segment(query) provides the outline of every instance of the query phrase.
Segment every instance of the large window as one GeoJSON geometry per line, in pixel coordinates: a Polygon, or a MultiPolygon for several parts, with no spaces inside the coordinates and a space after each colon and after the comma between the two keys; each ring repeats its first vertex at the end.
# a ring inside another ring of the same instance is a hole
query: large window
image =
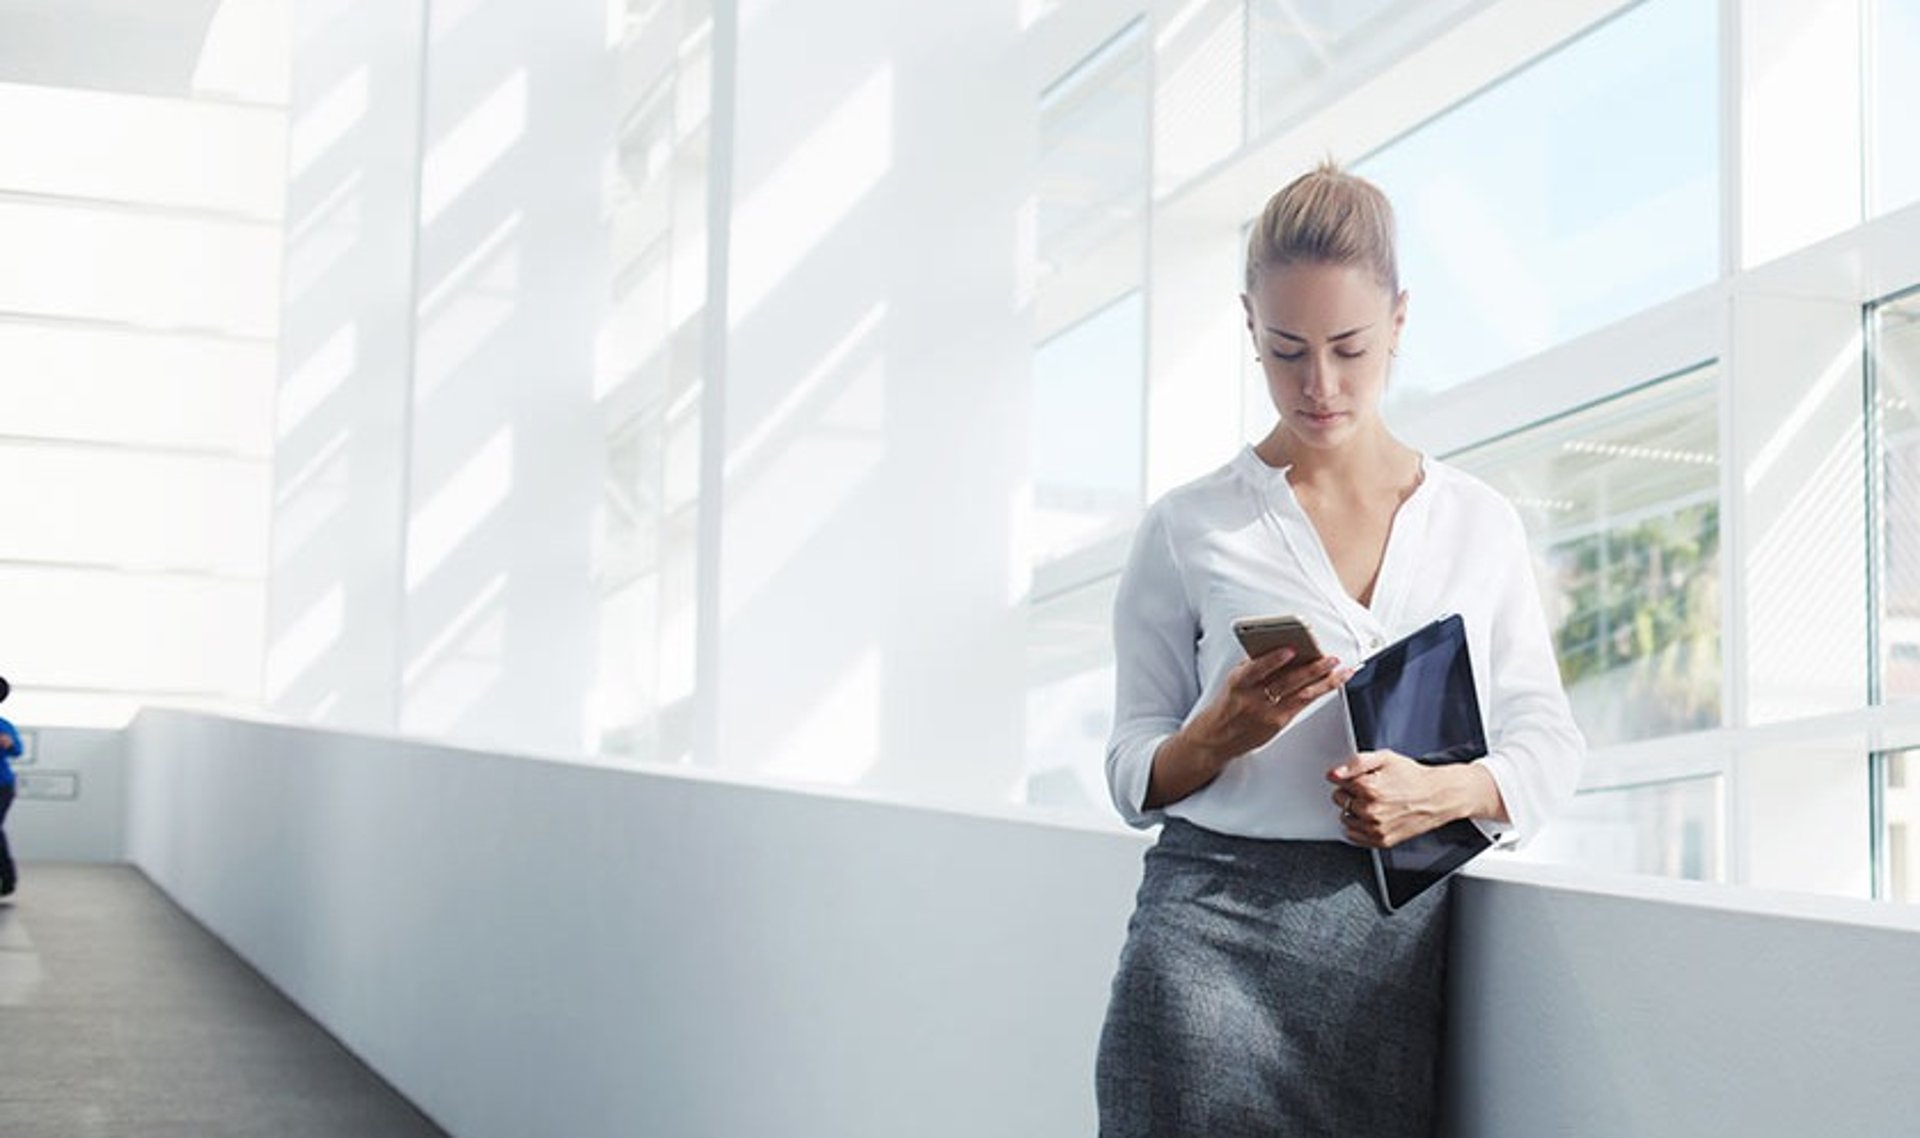
{"type": "Polygon", "coordinates": [[[1143,468],[1145,215],[1147,203],[1148,45],[1144,20],[1134,22],[1044,91],[1039,99],[1040,141],[1035,248],[1035,323],[1038,339],[1032,366],[1031,461],[1033,508],[1030,548],[1033,561],[1041,565],[1125,528],[1139,510],[1143,468]]]}
{"type": "Polygon", "coordinates": [[[285,55],[231,39],[216,20],[191,85],[164,93],[0,83],[0,349],[0,479],[11,489],[6,524],[0,528],[0,621],[20,715],[42,724],[118,725],[149,701],[236,711],[257,706],[263,637],[285,160],[285,55]],[[221,51],[266,65],[255,86],[237,91],[212,81],[221,51]]]}
{"type": "Polygon", "coordinates": [[[1034,322],[1038,341],[1032,358],[1029,465],[1031,494],[1026,550],[1032,584],[1027,597],[1026,798],[1036,805],[1089,811],[1102,799],[1100,755],[1110,726],[1113,696],[1110,627],[1114,556],[1141,510],[1145,459],[1145,296],[1151,44],[1145,20],[1135,20],[1049,86],[1039,97],[1038,192],[1035,203],[1034,322]]]}
{"type": "Polygon", "coordinates": [[[1713,280],[1719,271],[1718,52],[1716,6],[1694,0],[1648,0],[1387,146],[1355,169],[1378,182],[1395,202],[1401,234],[1401,275],[1413,305],[1391,399],[1409,411],[1434,394],[1713,280]]]}
{"type": "Polygon", "coordinates": [[[1864,6],[1871,12],[1870,43],[1872,65],[1868,109],[1873,130],[1869,140],[1871,155],[1872,200],[1878,211],[1887,211],[1920,201],[1920,135],[1913,130],[1912,109],[1920,105],[1920,4],[1910,0],[1871,0],[1864,6]]]}
{"type": "Polygon", "coordinates": [[[1704,368],[1458,454],[1453,460],[1498,488],[1520,508],[1541,563],[1540,580],[1563,675],[1579,723],[1595,746],[1719,725],[1721,719],[1719,458],[1715,368],[1704,368]]]}
{"type": "Polygon", "coordinates": [[[1878,307],[1874,360],[1876,481],[1875,510],[1878,579],[1876,625],[1878,688],[1881,700],[1899,701],[1920,698],[1920,296],[1911,296],[1878,307]]]}
{"type": "Polygon", "coordinates": [[[606,473],[595,562],[598,603],[599,661],[592,711],[597,748],[603,755],[660,761],[683,761],[693,746],[690,702],[695,686],[702,391],[706,381],[707,207],[713,19],[708,0],[627,0],[620,51],[621,110],[620,147],[610,186],[614,268],[611,318],[603,334],[597,395],[606,441],[606,473]]]}
{"type": "Polygon", "coordinates": [[[1036,562],[1047,562],[1128,528],[1140,510],[1143,455],[1144,369],[1140,346],[1144,317],[1141,293],[1134,290],[1038,347],[1033,361],[1032,549],[1036,562]]]}
{"type": "Polygon", "coordinates": [[[1478,0],[1245,0],[1246,100],[1247,136],[1253,139],[1300,119],[1347,84],[1369,73],[1391,57],[1428,38],[1477,5],[1478,0]]]}

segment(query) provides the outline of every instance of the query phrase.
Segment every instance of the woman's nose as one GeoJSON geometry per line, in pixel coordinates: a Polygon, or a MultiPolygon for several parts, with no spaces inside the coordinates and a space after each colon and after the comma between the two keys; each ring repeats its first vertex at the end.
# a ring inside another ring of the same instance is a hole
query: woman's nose
{"type": "Polygon", "coordinates": [[[1303,389],[1305,394],[1312,398],[1318,399],[1331,393],[1333,387],[1331,370],[1317,353],[1309,353],[1303,380],[1303,389]]]}

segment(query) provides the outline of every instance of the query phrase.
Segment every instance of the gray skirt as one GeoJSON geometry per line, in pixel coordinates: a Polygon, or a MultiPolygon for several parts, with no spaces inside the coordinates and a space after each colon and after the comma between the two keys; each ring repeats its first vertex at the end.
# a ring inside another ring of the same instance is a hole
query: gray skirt
{"type": "Polygon", "coordinates": [[[1171,819],[1145,858],[1144,876],[1113,986],[1097,1059],[1096,1082],[1101,1138],[1300,1135],[1431,1136],[1436,1116],[1436,1064],[1442,1026],[1448,887],[1444,882],[1396,913],[1386,914],[1375,899],[1369,855],[1344,843],[1264,840],[1223,835],[1171,819]]]}

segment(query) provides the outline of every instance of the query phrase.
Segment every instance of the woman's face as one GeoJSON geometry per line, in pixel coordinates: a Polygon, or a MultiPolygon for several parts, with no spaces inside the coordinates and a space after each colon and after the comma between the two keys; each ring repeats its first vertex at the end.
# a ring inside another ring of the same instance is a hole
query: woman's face
{"type": "Polygon", "coordinates": [[[1274,404],[1285,426],[1300,443],[1315,448],[1336,448],[1363,430],[1377,427],[1392,352],[1396,350],[1405,315],[1406,294],[1393,295],[1364,268],[1356,265],[1297,264],[1268,268],[1259,274],[1253,292],[1243,295],[1250,333],[1274,404]]]}

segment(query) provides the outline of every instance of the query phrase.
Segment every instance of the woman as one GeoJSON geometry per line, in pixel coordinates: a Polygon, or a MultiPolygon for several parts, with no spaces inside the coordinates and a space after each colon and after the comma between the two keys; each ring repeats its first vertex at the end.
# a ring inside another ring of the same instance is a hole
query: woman
{"type": "Polygon", "coordinates": [[[1376,902],[1366,847],[1387,847],[1456,819],[1472,818],[1492,835],[1524,841],[1571,795],[1584,746],[1562,690],[1518,515],[1489,487],[1404,445],[1389,432],[1379,409],[1408,308],[1397,279],[1391,207],[1377,188],[1328,164],[1294,181],[1270,200],[1250,239],[1242,307],[1279,421],[1268,435],[1218,471],[1169,493],[1146,513],[1115,601],[1118,700],[1106,771],[1117,809],[1134,826],[1164,825],[1147,861],[1101,1040],[1097,1079],[1102,1135],[1428,1135],[1434,1123],[1448,891],[1443,883],[1390,915],[1376,902]],[[1377,648],[1453,611],[1464,617],[1491,753],[1470,765],[1426,766],[1390,751],[1326,756],[1327,795],[1307,801],[1260,754],[1377,648]],[[1230,630],[1234,618],[1282,614],[1303,617],[1327,655],[1296,663],[1287,648],[1248,660],[1230,630]]]}

